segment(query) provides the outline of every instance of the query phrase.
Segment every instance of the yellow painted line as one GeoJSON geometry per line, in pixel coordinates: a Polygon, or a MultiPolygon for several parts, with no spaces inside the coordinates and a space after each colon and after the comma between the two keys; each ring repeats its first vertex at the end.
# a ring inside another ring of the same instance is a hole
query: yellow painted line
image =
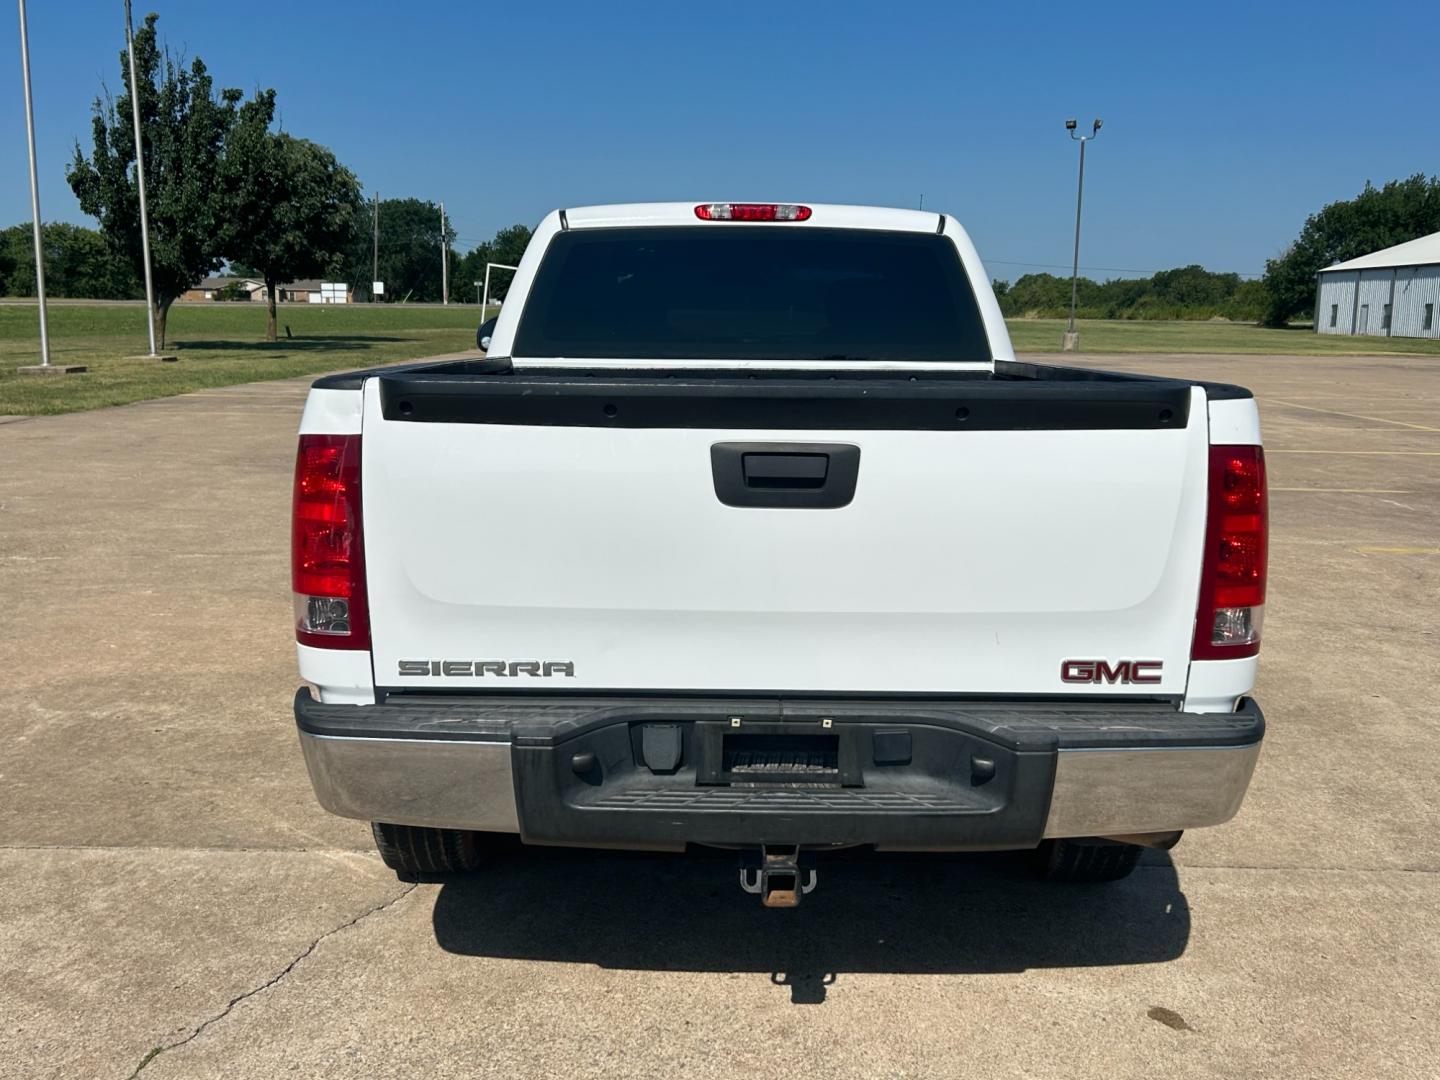
{"type": "Polygon", "coordinates": [[[1422,431],[1440,433],[1440,428],[1384,418],[1358,414],[1354,414],[1337,410],[1320,408],[1277,399],[1262,399],[1273,403],[1308,411],[1348,418],[1391,424],[1422,431]]]}
{"type": "Polygon", "coordinates": [[[1440,555],[1440,547],[1388,547],[1366,546],[1353,548],[1357,553],[1368,554],[1426,555],[1440,555]]]}
{"type": "Polygon", "coordinates": [[[1400,489],[1346,488],[1285,487],[1271,487],[1270,491],[1281,492],[1336,493],[1389,494],[1411,494],[1411,491],[1400,489]]]}
{"type": "Polygon", "coordinates": [[[1265,454],[1269,456],[1275,454],[1323,454],[1346,455],[1379,456],[1440,456],[1440,451],[1401,451],[1355,450],[1303,449],[1286,449],[1265,447],[1265,454]]]}

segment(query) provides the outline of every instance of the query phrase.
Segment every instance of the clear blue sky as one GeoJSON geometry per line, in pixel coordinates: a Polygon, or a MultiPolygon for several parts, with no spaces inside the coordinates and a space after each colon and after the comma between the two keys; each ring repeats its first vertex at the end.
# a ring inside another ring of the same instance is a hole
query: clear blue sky
{"type": "MultiPolygon", "coordinates": [[[[1435,20],[1416,7],[1379,14],[1352,3],[1095,4],[845,3],[814,4],[318,2],[259,6],[196,0],[137,2],[136,14],[159,8],[161,37],[174,49],[204,58],[220,85],[276,88],[286,129],[331,146],[371,192],[444,200],[466,249],[506,224],[535,222],[551,207],[626,200],[768,198],[915,206],[953,212],[970,229],[993,276],[1014,279],[1031,263],[1069,266],[1077,155],[1062,126],[1066,116],[1106,121],[1088,157],[1082,266],[1146,271],[1197,262],[1217,270],[1256,271],[1294,235],[1308,213],[1373,181],[1440,170],[1440,67],[1435,20]]],[[[30,30],[44,217],[84,222],[62,174],[77,136],[88,146],[90,104],[104,82],[118,91],[123,0],[30,0],[30,30]]],[[[29,216],[16,11],[0,15],[0,225],[29,216]]]]}

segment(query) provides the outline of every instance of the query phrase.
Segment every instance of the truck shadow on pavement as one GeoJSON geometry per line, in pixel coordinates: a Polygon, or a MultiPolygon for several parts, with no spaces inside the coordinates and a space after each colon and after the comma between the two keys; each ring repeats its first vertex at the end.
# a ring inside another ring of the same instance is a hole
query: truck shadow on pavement
{"type": "Polygon", "coordinates": [[[1188,943],[1191,915],[1173,863],[1165,853],[1149,852],[1130,879],[1108,885],[1066,886],[1028,880],[1015,855],[889,855],[836,853],[820,857],[818,887],[794,910],[769,910],[739,888],[735,855],[714,851],[682,856],[530,848],[495,860],[472,877],[447,881],[438,894],[432,920],[438,944],[449,952],[471,956],[591,964],[613,970],[763,973],[790,990],[793,1004],[820,1003],[831,985],[846,973],[955,974],[1020,972],[1028,969],[1157,963],[1178,958],[1188,943]]]}

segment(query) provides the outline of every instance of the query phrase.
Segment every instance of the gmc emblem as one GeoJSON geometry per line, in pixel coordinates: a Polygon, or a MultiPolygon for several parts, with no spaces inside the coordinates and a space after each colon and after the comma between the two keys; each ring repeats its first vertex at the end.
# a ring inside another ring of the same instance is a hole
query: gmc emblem
{"type": "Polygon", "coordinates": [[[1063,682],[1077,684],[1121,683],[1126,684],[1155,684],[1161,682],[1162,661],[1121,660],[1112,665],[1106,660],[1070,660],[1062,661],[1060,674],[1063,682]]]}

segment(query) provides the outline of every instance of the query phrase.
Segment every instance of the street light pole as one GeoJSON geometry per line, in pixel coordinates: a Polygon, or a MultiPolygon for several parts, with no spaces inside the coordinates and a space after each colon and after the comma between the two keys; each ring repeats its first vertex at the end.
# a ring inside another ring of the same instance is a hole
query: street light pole
{"type": "Polygon", "coordinates": [[[40,369],[50,369],[47,310],[44,278],[43,239],[38,189],[38,178],[29,59],[27,18],[25,0],[19,0],[19,22],[27,138],[32,211],[33,239],[38,307],[41,357],[40,369]]]}
{"type": "Polygon", "coordinates": [[[147,307],[147,321],[149,348],[149,357],[157,357],[157,347],[154,320],[155,306],[148,223],[148,217],[143,152],[143,143],[133,38],[131,0],[125,0],[126,34],[131,90],[138,188],[147,307]]]}
{"type": "Polygon", "coordinates": [[[1098,118],[1093,121],[1092,132],[1087,136],[1076,135],[1077,121],[1072,118],[1065,122],[1071,138],[1080,143],[1079,169],[1073,263],[1072,268],[1072,293],[1068,326],[1062,340],[1062,351],[1077,351],[1079,347],[1079,337],[1076,321],[1076,314],[1078,290],[1078,263],[1080,244],[1081,212],[1083,201],[1083,186],[1086,143],[1097,137],[1103,122],[1098,118]]]}

